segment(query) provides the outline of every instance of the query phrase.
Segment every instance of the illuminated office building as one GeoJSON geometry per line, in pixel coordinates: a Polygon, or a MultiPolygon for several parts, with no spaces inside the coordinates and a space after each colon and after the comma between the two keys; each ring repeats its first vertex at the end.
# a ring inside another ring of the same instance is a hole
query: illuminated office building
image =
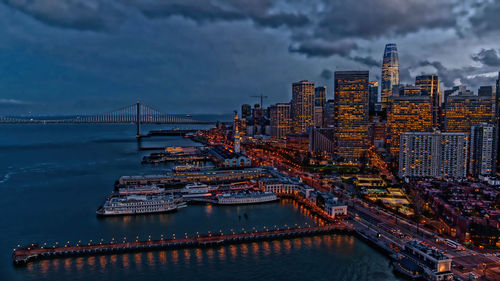
{"type": "Polygon", "coordinates": [[[297,134],[301,133],[305,133],[309,127],[314,125],[314,107],[315,97],[314,82],[310,82],[305,80],[299,82],[293,83],[292,88],[291,115],[291,128],[292,132],[297,134]]]}
{"type": "Polygon", "coordinates": [[[446,132],[457,132],[470,133],[472,127],[481,123],[493,123],[495,115],[495,104],[493,96],[482,96],[474,95],[473,93],[462,88],[464,90],[454,92],[447,96],[444,105],[444,122],[443,127],[446,132]]]}
{"type": "Polygon", "coordinates": [[[465,178],[467,170],[468,134],[464,133],[443,133],[439,131],[433,132],[405,132],[401,134],[401,141],[399,157],[399,170],[398,175],[402,178],[419,178],[423,177],[442,178],[465,178]]]}
{"type": "Polygon", "coordinates": [[[375,106],[378,101],[378,85],[379,85],[378,81],[370,81],[369,84],[369,113],[370,115],[374,115],[375,113],[375,106]]]}
{"type": "Polygon", "coordinates": [[[324,121],[324,126],[327,127],[333,127],[335,122],[334,102],[334,100],[328,100],[326,103],[325,108],[323,113],[324,121]]]}
{"type": "Polygon", "coordinates": [[[326,93],[327,89],[326,86],[315,87],[315,106],[324,108],[326,103],[326,93]]]}
{"type": "Polygon", "coordinates": [[[316,153],[334,153],[335,146],[333,141],[334,137],[334,128],[312,128],[309,132],[309,152],[316,153]]]}
{"type": "Polygon", "coordinates": [[[399,84],[399,70],[398,53],[396,44],[386,44],[384,51],[381,80],[381,97],[382,109],[386,110],[388,100],[392,93],[392,87],[399,84]]]}
{"type": "Polygon", "coordinates": [[[365,155],[368,145],[368,123],[369,111],[368,107],[369,99],[369,71],[336,71],[334,79],[335,89],[335,101],[334,105],[335,123],[334,125],[335,133],[336,155],[346,162],[359,162],[360,158],[365,155]]]}
{"type": "Polygon", "coordinates": [[[495,174],[496,168],[496,129],[494,125],[485,123],[480,124],[472,127],[470,139],[470,160],[469,171],[472,176],[476,177],[481,175],[486,176],[495,174]]]}
{"type": "Polygon", "coordinates": [[[290,103],[278,103],[271,106],[270,109],[270,119],[271,133],[271,137],[275,139],[281,139],[286,138],[286,135],[290,133],[290,103]]]}
{"type": "Polygon", "coordinates": [[[415,86],[422,89],[423,93],[431,97],[432,107],[432,124],[434,128],[440,128],[441,102],[441,95],[439,87],[439,79],[437,75],[420,75],[422,76],[417,76],[415,82],[415,86]]]}
{"type": "Polygon", "coordinates": [[[400,134],[404,132],[428,132],[432,131],[432,119],[431,110],[432,106],[430,97],[425,95],[423,96],[412,96],[394,96],[389,99],[387,114],[388,139],[387,139],[389,150],[392,156],[397,157],[399,153],[400,134]]]}
{"type": "Polygon", "coordinates": [[[422,89],[413,85],[405,84],[394,85],[392,91],[393,97],[402,96],[421,96],[423,93],[422,89]]]}

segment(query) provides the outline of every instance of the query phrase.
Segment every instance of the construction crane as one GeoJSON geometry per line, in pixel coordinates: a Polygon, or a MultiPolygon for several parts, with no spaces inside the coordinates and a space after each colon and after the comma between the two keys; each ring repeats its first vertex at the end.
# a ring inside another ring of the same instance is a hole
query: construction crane
{"type": "Polygon", "coordinates": [[[268,98],[268,96],[266,96],[262,94],[260,95],[255,95],[250,97],[255,97],[260,98],[260,105],[262,109],[263,107],[263,99],[268,98]]]}

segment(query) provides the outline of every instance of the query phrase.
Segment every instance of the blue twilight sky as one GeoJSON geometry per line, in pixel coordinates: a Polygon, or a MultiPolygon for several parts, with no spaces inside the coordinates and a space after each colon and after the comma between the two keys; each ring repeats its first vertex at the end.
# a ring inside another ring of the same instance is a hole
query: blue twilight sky
{"type": "Polygon", "coordinates": [[[246,103],[255,104],[258,100],[249,96],[263,93],[269,96],[265,104],[289,101],[292,82],[304,79],[328,86],[328,98],[332,98],[332,72],[336,70],[370,70],[371,79],[380,79],[380,66],[384,45],[390,41],[398,44],[402,82],[412,83],[416,75],[423,73],[438,73],[445,88],[462,83],[475,90],[481,85],[493,84],[500,67],[500,1],[478,0],[355,0],[215,0],[0,0],[0,114],[58,114],[103,112],[134,103],[137,99],[170,113],[228,113],[246,103]]]}

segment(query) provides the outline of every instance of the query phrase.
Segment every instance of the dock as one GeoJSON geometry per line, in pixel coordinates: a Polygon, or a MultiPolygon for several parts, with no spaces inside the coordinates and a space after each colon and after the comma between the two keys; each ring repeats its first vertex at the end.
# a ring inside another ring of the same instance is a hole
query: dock
{"type": "Polygon", "coordinates": [[[278,228],[270,230],[238,233],[222,233],[198,235],[194,237],[177,238],[154,240],[129,242],[115,243],[105,243],[81,245],[72,245],[45,247],[41,247],[35,244],[15,249],[12,255],[14,265],[25,265],[30,262],[41,259],[74,256],[90,256],[143,251],[165,250],[183,248],[191,248],[212,247],[224,245],[263,241],[285,239],[321,235],[333,233],[352,233],[353,227],[349,224],[341,222],[336,223],[323,226],[319,226],[287,228],[278,228]]]}

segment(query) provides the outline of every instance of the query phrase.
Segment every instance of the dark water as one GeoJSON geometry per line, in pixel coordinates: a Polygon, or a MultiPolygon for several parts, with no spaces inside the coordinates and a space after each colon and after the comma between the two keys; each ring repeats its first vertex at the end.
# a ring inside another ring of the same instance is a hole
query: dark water
{"type": "MultiPolygon", "coordinates": [[[[138,151],[134,125],[1,125],[0,144],[0,280],[245,280],[396,280],[390,268],[388,259],[361,241],[351,236],[336,235],[247,244],[209,249],[196,249],[104,256],[66,258],[36,261],[25,267],[13,267],[10,254],[16,245],[37,242],[51,245],[55,243],[100,241],[121,240],[126,236],[128,240],[166,237],[177,235],[236,230],[300,224],[314,224],[318,222],[308,212],[289,202],[280,202],[261,205],[224,207],[197,205],[182,209],[178,213],[97,219],[94,212],[112,190],[114,181],[121,175],[160,173],[166,171],[166,166],[141,166],[140,161],[141,157],[151,152],[138,151]],[[246,212],[248,219],[243,218],[246,212]]],[[[180,137],[144,139],[141,146],[178,145],[198,145],[180,137]]]]}

